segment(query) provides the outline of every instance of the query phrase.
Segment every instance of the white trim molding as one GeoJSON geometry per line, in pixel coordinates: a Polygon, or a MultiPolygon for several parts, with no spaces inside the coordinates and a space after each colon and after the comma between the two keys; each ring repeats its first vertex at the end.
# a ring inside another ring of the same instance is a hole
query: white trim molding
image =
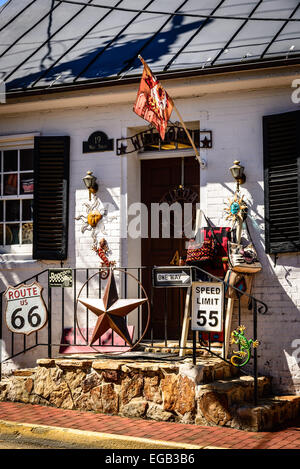
{"type": "Polygon", "coordinates": [[[34,133],[18,134],[6,135],[0,136],[0,149],[4,148],[6,149],[21,148],[19,147],[26,148],[33,148],[34,144],[34,137],[40,135],[40,132],[32,132],[34,133]]]}

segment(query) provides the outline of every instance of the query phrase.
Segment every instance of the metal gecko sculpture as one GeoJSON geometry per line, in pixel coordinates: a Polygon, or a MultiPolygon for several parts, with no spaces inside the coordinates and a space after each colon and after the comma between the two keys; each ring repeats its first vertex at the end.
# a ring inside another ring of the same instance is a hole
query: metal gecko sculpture
{"type": "Polygon", "coordinates": [[[237,344],[240,346],[240,350],[233,352],[233,356],[231,358],[231,363],[235,366],[240,367],[246,365],[249,361],[251,357],[251,346],[254,348],[258,347],[259,343],[257,340],[253,341],[253,339],[247,339],[244,334],[246,327],[242,325],[237,327],[237,329],[231,332],[231,341],[230,339],[231,344],[237,344]]]}
{"type": "Polygon", "coordinates": [[[109,249],[106,239],[102,238],[99,243],[99,245],[97,245],[97,241],[96,236],[93,236],[94,242],[92,248],[97,254],[100,258],[102,260],[101,267],[108,267],[105,269],[100,270],[100,276],[103,280],[108,278],[110,271],[109,267],[111,267],[115,266],[116,262],[114,261],[110,261],[107,256],[109,249]]]}

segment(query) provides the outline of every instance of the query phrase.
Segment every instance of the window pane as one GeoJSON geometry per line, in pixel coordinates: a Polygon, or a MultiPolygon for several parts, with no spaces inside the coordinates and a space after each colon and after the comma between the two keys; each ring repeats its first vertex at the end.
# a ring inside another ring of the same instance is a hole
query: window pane
{"type": "Polygon", "coordinates": [[[22,203],[22,220],[24,221],[28,221],[33,219],[33,212],[32,214],[33,208],[32,209],[33,204],[33,200],[23,200],[22,203]]]}
{"type": "Polygon", "coordinates": [[[33,173],[29,173],[27,174],[21,174],[20,177],[20,194],[28,194],[33,193],[34,182],[33,177],[33,173]]]}
{"type": "Polygon", "coordinates": [[[20,150],[20,171],[29,170],[33,170],[33,149],[23,149],[25,150],[20,150]]]}
{"type": "Polygon", "coordinates": [[[4,195],[17,195],[17,186],[18,178],[17,174],[9,174],[4,176],[4,195]]]}
{"type": "Polygon", "coordinates": [[[33,240],[33,224],[31,223],[25,223],[23,224],[22,225],[22,244],[32,244],[33,240]]]}
{"type": "Polygon", "coordinates": [[[3,245],[3,224],[0,224],[0,245],[3,245]]]}
{"type": "Polygon", "coordinates": [[[3,201],[0,201],[0,221],[3,221],[3,201]]]}
{"type": "Polygon", "coordinates": [[[4,172],[8,172],[17,171],[18,169],[18,151],[16,150],[9,150],[3,152],[4,172]]]}
{"type": "Polygon", "coordinates": [[[6,203],[6,221],[19,221],[20,219],[20,204],[19,200],[7,200],[6,203]]]}
{"type": "Polygon", "coordinates": [[[6,245],[9,245],[20,244],[19,235],[19,224],[7,224],[6,227],[6,245]]]}

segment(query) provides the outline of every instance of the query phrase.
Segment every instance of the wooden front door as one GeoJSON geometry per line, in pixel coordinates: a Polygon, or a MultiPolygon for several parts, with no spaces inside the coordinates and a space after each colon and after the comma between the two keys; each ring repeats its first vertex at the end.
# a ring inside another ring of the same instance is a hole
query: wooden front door
{"type": "MultiPolygon", "coordinates": [[[[151,204],[166,202],[170,204],[178,200],[181,204],[193,201],[194,207],[199,200],[200,171],[198,162],[192,156],[183,158],[176,158],[145,160],[141,161],[141,201],[148,207],[148,238],[142,238],[142,265],[149,267],[143,276],[143,284],[149,296],[151,291],[151,266],[169,266],[177,250],[180,256],[186,256],[185,244],[186,238],[174,238],[174,229],[171,216],[170,238],[163,238],[161,233],[162,225],[162,217],[160,217],[160,238],[151,238],[151,204]],[[183,181],[185,191],[177,190],[183,181]]],[[[153,292],[153,307],[151,317],[151,324],[153,328],[153,339],[163,339],[167,330],[167,339],[178,339],[180,335],[186,289],[182,288],[162,289],[155,288],[153,292]]]]}

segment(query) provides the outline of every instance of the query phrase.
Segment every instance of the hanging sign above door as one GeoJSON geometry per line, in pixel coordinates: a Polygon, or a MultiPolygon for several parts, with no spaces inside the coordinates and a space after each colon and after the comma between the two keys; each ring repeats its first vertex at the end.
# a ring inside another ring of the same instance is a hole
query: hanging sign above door
{"type": "MultiPolygon", "coordinates": [[[[123,155],[132,153],[138,151],[162,151],[184,149],[192,148],[189,140],[184,129],[180,126],[175,125],[171,125],[167,127],[164,141],[162,141],[158,132],[153,128],[148,129],[126,138],[120,138],[116,140],[117,151],[117,155],[123,155]]],[[[208,149],[212,148],[212,131],[207,131],[195,129],[188,129],[192,139],[196,146],[203,149],[208,149]]]]}
{"type": "Polygon", "coordinates": [[[39,283],[35,282],[31,284],[23,284],[16,287],[10,286],[7,289],[4,294],[6,301],[5,317],[8,329],[13,332],[28,335],[44,327],[47,322],[47,310],[42,295],[43,288],[39,283]]]}

